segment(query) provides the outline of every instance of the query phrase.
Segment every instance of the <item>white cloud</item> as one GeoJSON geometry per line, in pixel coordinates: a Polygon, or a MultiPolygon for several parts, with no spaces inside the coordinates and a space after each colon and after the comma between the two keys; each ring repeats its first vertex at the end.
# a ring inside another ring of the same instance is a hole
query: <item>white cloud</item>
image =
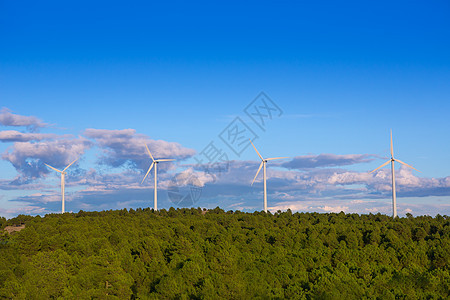
{"type": "Polygon", "coordinates": [[[51,139],[57,137],[55,134],[51,134],[31,133],[23,133],[13,130],[7,130],[5,131],[0,131],[0,142],[21,142],[34,141],[32,140],[38,141],[46,139],[51,139]]]}
{"type": "Polygon", "coordinates": [[[349,210],[349,207],[347,206],[332,206],[327,205],[323,206],[319,206],[318,209],[327,212],[333,212],[338,213],[342,211],[345,212],[349,210]]]}
{"type": "MultiPolygon", "coordinates": [[[[169,142],[161,140],[153,140],[143,134],[139,134],[133,129],[114,130],[98,129],[86,129],[84,133],[88,138],[93,139],[98,146],[102,149],[103,155],[100,159],[99,163],[114,167],[119,167],[131,162],[133,168],[135,167],[145,171],[149,168],[150,158],[144,146],[147,144],[154,158],[173,158],[182,160],[195,155],[195,150],[183,147],[179,144],[174,142],[169,142]]],[[[162,168],[167,168],[172,164],[164,164],[162,168]]]]}
{"type": "Polygon", "coordinates": [[[10,162],[23,177],[27,180],[38,178],[49,172],[48,168],[43,164],[45,163],[49,164],[56,168],[63,168],[75,159],[81,157],[85,151],[91,147],[91,143],[87,140],[83,138],[63,138],[60,139],[42,142],[18,142],[14,143],[13,147],[3,153],[2,158],[10,162]]]}
{"type": "Polygon", "coordinates": [[[24,116],[11,113],[11,111],[10,110],[6,108],[2,108],[0,112],[0,124],[6,126],[21,127],[25,127],[29,130],[31,131],[35,131],[43,127],[47,127],[48,125],[37,118],[33,116],[24,116]]]}
{"type": "Polygon", "coordinates": [[[357,184],[369,182],[369,180],[373,177],[368,173],[363,172],[365,173],[352,172],[348,171],[348,172],[339,173],[335,173],[328,178],[328,183],[331,184],[339,184],[344,185],[357,184]]]}

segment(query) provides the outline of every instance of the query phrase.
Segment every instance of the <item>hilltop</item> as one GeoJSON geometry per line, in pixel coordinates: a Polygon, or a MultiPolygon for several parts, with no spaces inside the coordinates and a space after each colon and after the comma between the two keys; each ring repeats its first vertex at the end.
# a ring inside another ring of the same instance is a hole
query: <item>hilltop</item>
{"type": "Polygon", "coordinates": [[[226,212],[218,208],[205,212],[200,209],[174,209],[156,211],[147,209],[51,214],[41,217],[20,216],[9,220],[0,217],[0,298],[28,299],[71,298],[84,299],[88,298],[135,299],[161,298],[168,299],[248,299],[257,298],[324,299],[356,299],[367,298],[390,299],[447,299],[450,295],[450,220],[448,216],[392,218],[384,215],[335,214],[278,212],[274,214],[261,212],[245,213],[238,211],[226,212]],[[20,231],[9,234],[3,228],[22,224],[27,225],[20,231]]]}

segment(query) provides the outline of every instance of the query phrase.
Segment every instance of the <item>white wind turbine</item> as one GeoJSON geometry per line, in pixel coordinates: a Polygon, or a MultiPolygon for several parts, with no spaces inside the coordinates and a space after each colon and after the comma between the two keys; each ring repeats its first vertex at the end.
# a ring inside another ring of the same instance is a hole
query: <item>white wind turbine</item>
{"type": "Polygon", "coordinates": [[[390,163],[391,163],[392,189],[392,196],[393,214],[393,218],[397,217],[396,198],[395,176],[394,162],[396,161],[402,164],[419,172],[421,172],[411,166],[398,159],[394,158],[393,150],[392,129],[390,132],[390,138],[391,136],[390,142],[390,146],[391,158],[386,162],[377,168],[371,171],[370,173],[372,173],[390,163]]]}
{"type": "Polygon", "coordinates": [[[157,159],[155,160],[152,155],[147,146],[146,144],[145,146],[147,151],[149,155],[152,160],[152,163],[149,168],[141,183],[142,184],[146,178],[153,167],[154,165],[154,209],[156,212],[157,208],[157,164],[160,162],[169,161],[173,161],[176,159],[157,159]]]}
{"type": "Polygon", "coordinates": [[[264,159],[260,154],[254,145],[250,139],[251,144],[262,161],[256,174],[251,184],[252,186],[261,169],[263,166],[263,172],[264,192],[264,211],[267,212],[267,195],[266,176],[266,165],[267,161],[279,159],[287,158],[289,157],[282,157],[268,158],[264,159]]]}
{"type": "Polygon", "coordinates": [[[78,158],[77,158],[62,170],[62,171],[55,168],[49,165],[44,163],[45,165],[61,174],[61,184],[62,202],[62,213],[66,212],[65,211],[65,175],[67,174],[66,171],[70,166],[78,160],[78,158]]]}

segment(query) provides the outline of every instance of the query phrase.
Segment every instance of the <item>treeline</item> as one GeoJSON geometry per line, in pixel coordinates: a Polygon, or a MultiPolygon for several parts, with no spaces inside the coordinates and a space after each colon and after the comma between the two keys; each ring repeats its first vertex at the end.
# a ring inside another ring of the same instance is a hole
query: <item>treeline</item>
{"type": "Polygon", "coordinates": [[[174,209],[156,211],[147,209],[51,214],[41,217],[20,216],[9,220],[0,217],[0,226],[26,224],[25,229],[9,235],[2,230],[0,237],[0,297],[7,299],[49,299],[54,298],[77,299],[252,299],[448,299],[450,295],[450,221],[448,216],[392,218],[384,215],[335,214],[278,212],[274,214],[261,212],[247,213],[236,211],[226,212],[218,208],[206,212],[201,209],[174,209]]]}

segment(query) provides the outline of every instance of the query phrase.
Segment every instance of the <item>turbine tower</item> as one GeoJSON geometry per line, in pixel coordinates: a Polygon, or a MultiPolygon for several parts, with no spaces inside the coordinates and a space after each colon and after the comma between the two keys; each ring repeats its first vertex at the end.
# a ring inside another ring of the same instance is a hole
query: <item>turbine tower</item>
{"type": "Polygon", "coordinates": [[[62,202],[62,213],[66,212],[65,211],[65,175],[67,174],[66,171],[70,166],[78,160],[78,158],[77,158],[62,170],[62,171],[55,168],[49,165],[44,163],[46,166],[60,173],[61,175],[61,184],[62,202]]]}
{"type": "Polygon", "coordinates": [[[393,149],[392,129],[390,132],[390,146],[391,158],[386,162],[377,168],[371,171],[370,173],[372,173],[390,163],[391,163],[391,167],[392,187],[392,196],[393,214],[393,218],[397,217],[396,196],[395,175],[394,162],[396,161],[402,164],[419,172],[418,170],[402,161],[398,159],[394,158],[393,149]]]}
{"type": "Polygon", "coordinates": [[[176,159],[157,159],[155,160],[152,155],[147,146],[146,144],[145,146],[147,151],[149,155],[152,160],[152,162],[148,170],[141,183],[142,184],[146,178],[153,167],[154,167],[154,206],[155,212],[157,209],[157,164],[160,162],[169,161],[173,161],[176,159]]]}
{"type": "Polygon", "coordinates": [[[263,172],[264,192],[264,211],[267,212],[267,194],[266,175],[266,165],[267,161],[279,159],[287,158],[289,157],[282,157],[268,158],[264,159],[260,154],[254,145],[250,139],[251,144],[260,158],[261,159],[261,163],[257,172],[251,184],[252,186],[261,169],[263,166],[263,172]]]}

